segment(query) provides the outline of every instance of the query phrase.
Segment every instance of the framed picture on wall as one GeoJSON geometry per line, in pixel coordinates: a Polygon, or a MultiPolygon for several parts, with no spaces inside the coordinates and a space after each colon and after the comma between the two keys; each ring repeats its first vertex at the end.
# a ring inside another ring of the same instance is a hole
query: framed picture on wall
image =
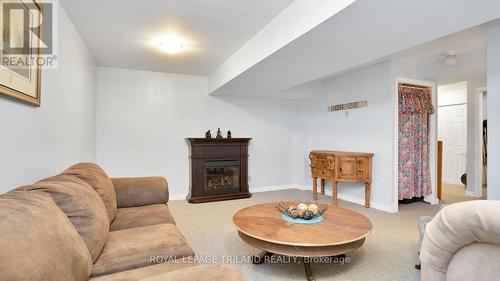
{"type": "Polygon", "coordinates": [[[42,38],[42,23],[43,19],[42,4],[37,0],[14,0],[10,1],[2,0],[0,9],[2,18],[0,22],[2,34],[1,38],[0,69],[0,95],[35,106],[40,106],[41,78],[41,68],[39,62],[41,56],[42,38]]]}

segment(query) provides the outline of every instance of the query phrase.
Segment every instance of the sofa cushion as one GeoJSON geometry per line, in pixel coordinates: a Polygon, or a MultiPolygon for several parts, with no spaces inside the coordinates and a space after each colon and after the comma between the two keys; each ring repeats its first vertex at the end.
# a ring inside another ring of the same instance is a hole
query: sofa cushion
{"type": "Polygon", "coordinates": [[[35,191],[24,191],[16,190],[0,196],[0,281],[40,280],[63,281],[72,280],[79,281],[88,280],[92,266],[91,256],[85,244],[66,216],[58,207],[49,195],[43,192],[35,191]]]}
{"type": "Polygon", "coordinates": [[[190,257],[195,254],[182,235],[174,224],[158,224],[156,225],[146,226],[110,232],[108,235],[108,239],[100,256],[94,264],[92,276],[96,276],[106,274],[142,267],[156,263],[152,258],[158,256],[175,258],[190,257]]]}
{"type": "Polygon", "coordinates": [[[113,231],[151,225],[167,223],[171,223],[175,224],[175,221],[167,205],[165,204],[155,204],[153,205],[143,206],[139,207],[119,208],[117,209],[117,213],[113,222],[110,227],[110,231],[113,231]]]}
{"type": "Polygon", "coordinates": [[[80,163],[72,166],[62,173],[66,175],[73,175],[78,177],[87,182],[99,195],[104,203],[108,214],[109,222],[111,223],[115,217],[117,209],[117,205],[116,194],[111,180],[104,171],[97,164],[91,163],[80,163]]]}
{"type": "Polygon", "coordinates": [[[135,207],[156,204],[163,204],[167,203],[169,199],[168,182],[164,177],[156,176],[151,177],[118,178],[112,178],[111,180],[115,189],[117,201],[117,205],[119,208],[128,207],[135,207]]]}
{"type": "Polygon", "coordinates": [[[114,273],[100,276],[92,277],[89,281],[137,281],[154,276],[166,273],[185,268],[192,267],[198,265],[194,262],[194,258],[192,259],[180,259],[180,261],[168,262],[161,263],[143,267],[124,271],[114,273]]]}
{"type": "Polygon", "coordinates": [[[60,175],[48,178],[31,185],[26,186],[19,188],[26,190],[36,190],[43,191],[51,195],[54,201],[67,216],[78,232],[87,246],[94,262],[101,252],[106,241],[109,230],[109,221],[106,210],[102,201],[97,193],[84,181],[75,176],[63,175],[60,175]]]}
{"type": "Polygon", "coordinates": [[[201,265],[193,267],[182,269],[167,273],[154,276],[147,278],[142,279],[141,281],[222,281],[220,280],[229,281],[245,281],[245,279],[239,270],[238,270],[232,266],[226,265],[217,265],[201,265]]]}

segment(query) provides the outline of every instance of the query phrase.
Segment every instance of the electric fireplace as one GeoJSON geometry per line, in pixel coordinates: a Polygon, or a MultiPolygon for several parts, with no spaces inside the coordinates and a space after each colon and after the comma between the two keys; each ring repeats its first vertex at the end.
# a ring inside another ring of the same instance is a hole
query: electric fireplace
{"type": "Polygon", "coordinates": [[[190,192],[187,199],[190,203],[199,203],[234,199],[247,198],[251,196],[248,190],[248,145],[251,138],[212,139],[202,138],[187,138],[190,149],[190,192]]]}

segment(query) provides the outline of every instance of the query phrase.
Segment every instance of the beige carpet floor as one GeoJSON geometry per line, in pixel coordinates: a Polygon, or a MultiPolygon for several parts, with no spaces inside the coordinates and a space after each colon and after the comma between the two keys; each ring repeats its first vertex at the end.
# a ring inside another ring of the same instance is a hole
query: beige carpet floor
{"type": "Polygon", "coordinates": [[[479,198],[465,195],[465,186],[463,185],[457,185],[445,183],[443,183],[442,196],[442,203],[446,204],[450,204],[458,202],[474,200],[482,199],[486,199],[486,192],[487,194],[486,188],[483,188],[482,197],[483,198],[479,198]]]}
{"type": "MultiPolygon", "coordinates": [[[[233,264],[241,270],[249,281],[305,280],[304,268],[303,264],[269,264],[255,265],[245,262],[246,257],[260,252],[244,243],[238,236],[232,222],[232,215],[241,208],[258,203],[285,200],[308,200],[312,198],[311,192],[295,189],[290,190],[256,193],[249,199],[228,201],[200,204],[189,204],[185,201],[171,201],[169,204],[179,227],[201,261],[210,262],[222,262],[226,260],[239,261],[233,264]]],[[[360,212],[372,220],[374,227],[372,232],[363,246],[359,249],[348,254],[351,263],[342,265],[336,264],[312,264],[312,271],[317,280],[375,280],[404,281],[420,280],[419,272],[413,267],[417,261],[416,250],[418,238],[417,221],[419,216],[436,214],[439,207],[420,202],[407,205],[401,205],[399,213],[393,214],[366,208],[340,200],[339,206],[360,212]]],[[[330,197],[322,196],[319,201],[325,203],[330,201],[330,197]]]]}

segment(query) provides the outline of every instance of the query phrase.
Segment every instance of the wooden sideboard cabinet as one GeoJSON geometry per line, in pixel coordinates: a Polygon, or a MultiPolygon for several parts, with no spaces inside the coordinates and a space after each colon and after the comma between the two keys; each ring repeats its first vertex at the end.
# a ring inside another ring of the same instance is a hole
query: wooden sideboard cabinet
{"type": "Polygon", "coordinates": [[[311,162],[310,166],[313,183],[313,199],[317,201],[317,179],[321,179],[321,193],[324,194],[325,190],[325,180],[332,180],[332,197],[333,205],[337,207],[337,191],[339,182],[360,183],[364,183],[365,187],[365,207],[369,208],[370,206],[371,183],[372,175],[372,163],[373,153],[366,153],[348,152],[321,150],[312,150],[309,156],[311,162]]]}

